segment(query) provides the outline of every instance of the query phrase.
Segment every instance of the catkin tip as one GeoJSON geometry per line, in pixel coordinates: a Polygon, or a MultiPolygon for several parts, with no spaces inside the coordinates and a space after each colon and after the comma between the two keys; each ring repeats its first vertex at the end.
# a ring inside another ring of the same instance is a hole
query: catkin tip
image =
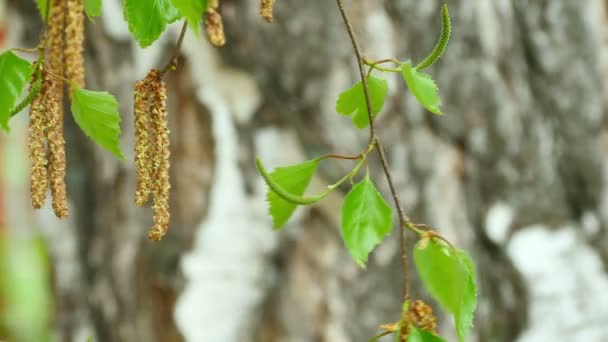
{"type": "Polygon", "coordinates": [[[225,45],[225,34],[221,14],[214,9],[208,9],[205,13],[205,27],[208,39],[211,44],[216,47],[220,47],[225,45]]]}
{"type": "Polygon", "coordinates": [[[273,15],[274,1],[276,0],[261,0],[260,14],[262,18],[266,21],[270,23],[273,21],[273,15]]]}

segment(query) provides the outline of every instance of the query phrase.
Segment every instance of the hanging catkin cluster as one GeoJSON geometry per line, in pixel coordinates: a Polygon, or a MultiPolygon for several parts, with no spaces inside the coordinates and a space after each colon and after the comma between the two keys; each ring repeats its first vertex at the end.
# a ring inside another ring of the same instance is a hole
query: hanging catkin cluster
{"type": "Polygon", "coordinates": [[[204,22],[208,40],[212,45],[216,47],[220,47],[224,45],[226,41],[222,18],[219,12],[219,0],[213,0],[208,3],[208,8],[205,14],[205,18],[204,22]]]}
{"type": "Polygon", "coordinates": [[[166,102],[167,98],[166,86],[157,70],[151,70],[144,80],[137,82],[135,86],[134,106],[135,120],[135,160],[137,184],[136,186],[135,201],[138,206],[143,206],[147,203],[150,192],[153,196],[154,226],[149,233],[149,238],[158,242],[167,232],[170,217],[169,210],[169,192],[170,188],[169,177],[170,162],[169,135],[166,102]]]}
{"type": "Polygon", "coordinates": [[[63,75],[79,87],[84,87],[84,64],[83,51],[84,29],[84,0],[52,0],[47,26],[44,63],[36,63],[36,71],[32,81],[31,94],[36,94],[32,101],[30,109],[30,122],[28,132],[29,153],[31,161],[31,194],[33,207],[40,208],[45,204],[47,188],[50,187],[52,199],[52,207],[57,217],[65,219],[68,215],[67,195],[65,179],[66,171],[65,141],[63,127],[64,110],[63,106],[64,92],[63,75]],[[36,87],[40,87],[40,91],[34,91],[36,87]]]}

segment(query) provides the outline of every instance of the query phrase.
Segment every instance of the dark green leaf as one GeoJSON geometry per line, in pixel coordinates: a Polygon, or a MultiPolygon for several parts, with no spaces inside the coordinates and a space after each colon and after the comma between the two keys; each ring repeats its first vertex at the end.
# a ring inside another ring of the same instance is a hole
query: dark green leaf
{"type": "MultiPolygon", "coordinates": [[[[284,167],[279,167],[265,177],[267,183],[270,187],[267,193],[267,198],[270,208],[270,213],[272,217],[275,228],[281,228],[288,220],[296,209],[297,205],[291,201],[286,200],[284,195],[280,196],[277,192],[272,190],[272,188],[282,193],[286,192],[292,196],[302,196],[309,184],[316,170],[319,161],[315,159],[298,164],[284,167]],[[273,186],[274,183],[279,186],[273,186]]],[[[260,169],[261,163],[258,163],[258,169],[260,169]]]]}
{"type": "MultiPolygon", "coordinates": [[[[362,82],[359,82],[351,88],[340,95],[336,104],[336,109],[338,113],[351,117],[354,124],[357,128],[362,129],[369,125],[369,120],[366,102],[362,82]]],[[[386,80],[372,76],[369,76],[367,80],[370,99],[372,104],[372,117],[375,118],[382,108],[388,93],[388,84],[386,80]]]]}
{"type": "Polygon", "coordinates": [[[342,206],[342,232],[346,247],[353,258],[359,265],[364,266],[367,260],[369,254],[377,244],[381,242],[385,236],[389,234],[392,227],[392,210],[374,186],[370,179],[367,177],[355,185],[347,195],[342,206]]]}
{"type": "Polygon", "coordinates": [[[430,75],[420,72],[415,68],[411,64],[408,60],[401,65],[402,75],[407,84],[408,87],[412,92],[418,101],[428,110],[433,113],[441,115],[442,113],[439,107],[440,103],[440,100],[438,92],[438,88],[435,82],[430,75]]]}
{"type": "Polygon", "coordinates": [[[102,0],[85,0],[85,11],[88,17],[90,18],[100,16],[102,12],[102,0]]]}
{"type": "Polygon", "coordinates": [[[410,330],[410,334],[408,335],[407,342],[444,342],[446,341],[442,338],[431,333],[427,331],[415,328],[416,327],[411,327],[410,330]]]}
{"type": "Polygon", "coordinates": [[[200,34],[200,25],[202,20],[202,16],[207,7],[207,0],[171,0],[174,6],[178,9],[182,16],[186,18],[190,27],[198,37],[200,34]]]}
{"type": "Polygon", "coordinates": [[[133,36],[139,43],[141,47],[147,47],[157,40],[164,31],[167,24],[172,22],[180,18],[179,12],[172,4],[170,0],[123,0],[123,6],[124,16],[128,23],[129,29],[133,36]]]}
{"type": "Polygon", "coordinates": [[[0,126],[8,132],[9,130],[8,122],[12,111],[15,106],[18,99],[24,91],[28,83],[32,76],[33,68],[30,62],[17,56],[11,50],[0,54],[0,126]]]}
{"type": "Polygon", "coordinates": [[[99,92],[81,89],[74,86],[72,96],[72,113],[76,122],[86,135],[103,147],[117,156],[118,158],[124,159],[120,149],[120,116],[118,112],[116,99],[110,94],[106,92],[99,92]]]}

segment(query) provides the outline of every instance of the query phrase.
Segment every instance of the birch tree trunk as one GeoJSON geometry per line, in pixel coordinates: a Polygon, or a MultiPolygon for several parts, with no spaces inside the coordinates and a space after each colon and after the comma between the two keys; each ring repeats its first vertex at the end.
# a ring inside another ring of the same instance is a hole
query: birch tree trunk
{"type": "MultiPolygon", "coordinates": [[[[221,6],[228,45],[218,50],[189,35],[185,42],[180,66],[168,76],[172,145],[172,221],[169,233],[161,243],[148,242],[146,233],[151,224],[151,211],[136,208],[133,202],[134,184],[132,110],[132,85],[151,68],[165,64],[176,38],[176,26],[150,49],[140,50],[129,37],[117,0],[104,0],[104,17],[87,25],[87,81],[90,89],[110,91],[120,99],[127,162],[120,162],[91,144],[70,119],[66,124],[71,219],[51,229],[42,223],[54,253],[56,332],[61,341],[81,341],[89,335],[100,341],[365,341],[378,332],[377,325],[398,320],[402,279],[397,231],[372,254],[367,270],[359,269],[346,253],[339,231],[340,204],[347,187],[318,205],[300,210],[282,232],[273,232],[264,201],[264,186],[253,165],[257,154],[269,165],[288,164],[330,152],[358,154],[367,144],[367,132],[353,130],[349,119],[334,113],[337,95],[357,81],[356,62],[335,2],[322,0],[277,0],[274,24],[266,24],[258,17],[258,1],[225,0],[221,6]]],[[[607,136],[605,126],[606,98],[606,1],[597,0],[496,0],[449,1],[454,31],[446,55],[429,71],[439,83],[445,116],[438,117],[424,111],[396,75],[387,75],[392,93],[377,121],[379,133],[385,143],[399,193],[411,218],[437,228],[453,243],[472,252],[477,269],[480,290],[474,341],[608,341],[608,245],[607,136]]],[[[366,57],[421,60],[432,48],[440,31],[439,0],[350,1],[346,4],[366,57]]],[[[33,3],[9,1],[26,24],[20,40],[30,45],[37,29],[33,3]]],[[[343,174],[348,164],[326,163],[312,183],[317,190],[343,174]]],[[[370,167],[383,194],[389,194],[375,157],[370,167]]],[[[412,271],[413,297],[429,299],[412,271]]],[[[450,318],[442,316],[440,330],[453,341],[450,318]]],[[[40,222],[54,222],[45,211],[36,215],[40,222]]]]}

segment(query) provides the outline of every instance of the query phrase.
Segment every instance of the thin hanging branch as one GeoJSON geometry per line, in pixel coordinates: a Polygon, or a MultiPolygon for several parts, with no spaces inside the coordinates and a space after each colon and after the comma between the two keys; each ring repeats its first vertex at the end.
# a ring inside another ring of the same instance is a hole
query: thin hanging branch
{"type": "Polygon", "coordinates": [[[184,21],[178,40],[171,58],[165,67],[161,70],[160,75],[161,79],[163,77],[166,72],[176,67],[177,67],[178,62],[178,58],[184,39],[185,35],[187,31],[188,25],[187,21],[184,21]]]}
{"type": "Polygon", "coordinates": [[[422,230],[417,227],[410,219],[402,208],[402,206],[394,185],[391,172],[385,154],[384,149],[380,140],[376,133],[373,117],[372,107],[368,83],[365,70],[365,59],[361,56],[361,51],[349,18],[345,10],[344,5],[342,0],[336,0],[338,6],[352,44],[357,60],[360,76],[362,82],[365,100],[369,119],[370,143],[377,146],[377,152],[379,156],[383,170],[387,180],[394,204],[397,210],[400,224],[401,248],[401,256],[403,272],[403,283],[402,296],[404,301],[409,299],[409,264],[407,252],[407,229],[411,230],[418,234],[422,234],[422,230]]]}

